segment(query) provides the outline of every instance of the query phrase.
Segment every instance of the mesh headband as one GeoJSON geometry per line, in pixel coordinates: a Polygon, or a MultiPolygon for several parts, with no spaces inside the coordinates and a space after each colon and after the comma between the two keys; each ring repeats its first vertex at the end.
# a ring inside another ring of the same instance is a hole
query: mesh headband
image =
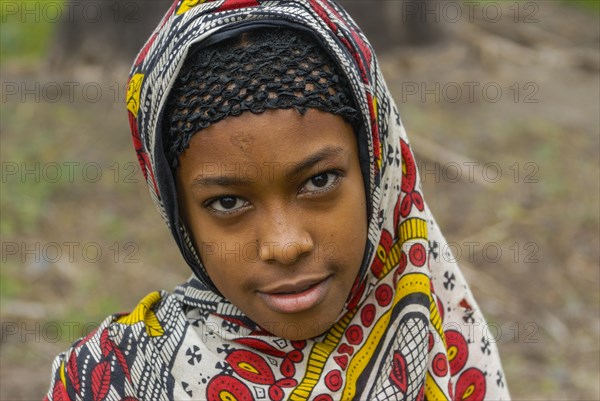
{"type": "Polygon", "coordinates": [[[173,168],[177,167],[178,156],[188,147],[192,136],[201,130],[230,116],[236,116],[246,111],[258,114],[268,109],[284,109],[295,108],[303,115],[309,107],[339,115],[353,125],[359,118],[345,79],[327,53],[310,37],[302,32],[285,29],[263,29],[247,32],[232,39],[225,40],[195,52],[185,61],[167,101],[166,115],[168,119],[164,140],[165,152],[173,168]]]}

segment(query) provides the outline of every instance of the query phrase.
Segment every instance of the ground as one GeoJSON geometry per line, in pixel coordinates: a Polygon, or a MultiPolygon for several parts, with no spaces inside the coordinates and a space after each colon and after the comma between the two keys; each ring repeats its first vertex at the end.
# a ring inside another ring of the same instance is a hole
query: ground
{"type": "MultiPolygon", "coordinates": [[[[430,47],[403,47],[388,49],[379,58],[388,85],[395,98],[418,161],[426,199],[447,238],[496,337],[513,399],[599,400],[600,344],[599,238],[600,144],[600,34],[598,12],[566,6],[553,1],[519,3],[520,7],[535,4],[515,20],[508,3],[503,3],[503,17],[497,23],[482,17],[447,24],[447,39],[430,47]]],[[[79,68],[74,77],[48,72],[43,64],[3,59],[1,132],[2,190],[0,197],[2,210],[1,331],[0,400],[40,400],[47,389],[52,358],[109,313],[131,309],[145,294],[158,288],[171,289],[187,277],[189,273],[149,197],[132,149],[123,100],[125,71],[79,68]]]]}

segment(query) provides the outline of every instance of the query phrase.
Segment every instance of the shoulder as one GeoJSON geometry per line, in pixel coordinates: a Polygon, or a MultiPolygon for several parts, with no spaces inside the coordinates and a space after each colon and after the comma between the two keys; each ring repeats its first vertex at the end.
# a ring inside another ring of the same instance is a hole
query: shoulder
{"type": "MultiPolygon", "coordinates": [[[[89,335],[75,342],[66,352],[62,353],[55,359],[52,369],[51,387],[47,395],[48,400],[69,400],[80,399],[84,400],[137,398],[139,394],[139,384],[155,377],[162,383],[166,366],[161,361],[161,353],[170,351],[162,350],[170,343],[180,341],[174,328],[186,326],[185,317],[181,304],[176,297],[165,292],[156,291],[145,296],[130,313],[110,315],[89,335]]],[[[163,395],[159,388],[153,388],[153,394],[163,395]]]]}

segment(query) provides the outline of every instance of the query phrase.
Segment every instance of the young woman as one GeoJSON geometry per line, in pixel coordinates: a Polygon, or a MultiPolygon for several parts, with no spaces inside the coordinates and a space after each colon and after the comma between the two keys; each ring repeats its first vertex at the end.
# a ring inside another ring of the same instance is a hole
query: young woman
{"type": "Polygon", "coordinates": [[[127,105],[137,155],[154,200],[194,275],[171,295],[166,292],[149,293],[130,314],[111,316],[93,333],[56,358],[48,400],[189,400],[459,400],[509,399],[494,340],[486,337],[486,324],[457,266],[434,252],[446,243],[423,199],[414,158],[396,108],[387,89],[371,47],[354,22],[337,3],[320,0],[292,1],[228,0],[201,2],[186,0],[175,2],[135,61],[130,78],[127,105]]]}

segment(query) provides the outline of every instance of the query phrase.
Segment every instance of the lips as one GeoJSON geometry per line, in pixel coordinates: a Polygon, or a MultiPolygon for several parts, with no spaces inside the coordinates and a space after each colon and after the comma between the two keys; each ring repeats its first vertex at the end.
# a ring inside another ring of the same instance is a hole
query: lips
{"type": "Polygon", "coordinates": [[[285,284],[269,289],[262,291],[258,291],[258,294],[265,303],[273,310],[280,313],[298,313],[313,308],[324,299],[330,284],[330,276],[322,279],[305,280],[292,284],[285,284]]]}

